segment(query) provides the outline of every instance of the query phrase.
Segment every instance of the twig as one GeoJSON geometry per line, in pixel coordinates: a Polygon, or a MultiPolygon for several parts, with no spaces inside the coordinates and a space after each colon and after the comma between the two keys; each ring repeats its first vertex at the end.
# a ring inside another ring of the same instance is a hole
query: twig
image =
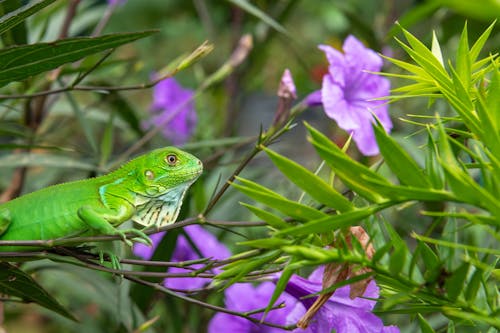
{"type": "MultiPolygon", "coordinates": [[[[266,308],[257,309],[245,312],[245,313],[234,311],[210,304],[194,298],[192,298],[167,288],[157,283],[150,282],[136,277],[136,276],[153,277],[193,277],[192,274],[145,272],[133,271],[109,268],[105,266],[91,262],[89,259],[84,256],[69,249],[63,249],[62,250],[80,261],[81,266],[88,268],[121,275],[125,278],[133,282],[154,288],[156,290],[163,293],[183,300],[192,304],[198,305],[215,311],[229,314],[247,319],[255,323],[277,328],[288,330],[292,330],[296,328],[296,325],[288,325],[286,326],[260,320],[250,316],[254,314],[265,312],[266,308]]],[[[197,273],[196,277],[202,277],[213,278],[214,274],[201,274],[197,273]]],[[[271,310],[282,308],[286,305],[281,303],[276,306],[272,307],[271,310]]]]}
{"type": "MultiPolygon", "coordinates": [[[[159,284],[147,281],[137,278],[129,276],[123,276],[127,279],[136,283],[151,287],[158,291],[163,293],[183,300],[192,304],[194,304],[210,309],[214,311],[221,312],[244,318],[253,322],[253,323],[265,325],[271,327],[280,328],[286,330],[292,330],[296,328],[296,325],[289,325],[285,326],[263,321],[259,319],[252,317],[246,313],[243,313],[231,310],[204,302],[173,291],[159,284]]],[[[266,308],[249,311],[252,314],[265,312],[266,308]]],[[[276,309],[284,307],[284,303],[282,303],[272,308],[272,309],[276,309]]]]}

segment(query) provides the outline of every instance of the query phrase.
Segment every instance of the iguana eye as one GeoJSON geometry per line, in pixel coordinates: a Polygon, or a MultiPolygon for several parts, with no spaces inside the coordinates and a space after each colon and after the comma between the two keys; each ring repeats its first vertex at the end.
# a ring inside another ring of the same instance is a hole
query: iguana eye
{"type": "Polygon", "coordinates": [[[172,166],[176,164],[177,160],[178,160],[176,155],[172,154],[166,156],[166,161],[169,165],[173,165],[172,166]]]}

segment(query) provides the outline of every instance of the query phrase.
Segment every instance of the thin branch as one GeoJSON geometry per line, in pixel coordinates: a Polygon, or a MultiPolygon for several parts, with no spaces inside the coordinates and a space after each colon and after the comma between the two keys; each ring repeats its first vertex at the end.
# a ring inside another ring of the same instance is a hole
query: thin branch
{"type": "MultiPolygon", "coordinates": [[[[89,259],[69,249],[62,249],[62,250],[80,261],[80,265],[87,268],[121,275],[125,278],[133,282],[147,286],[165,294],[178,298],[190,303],[210,309],[214,311],[221,312],[244,318],[255,323],[277,328],[288,330],[292,330],[296,328],[296,325],[288,325],[286,326],[260,320],[251,316],[251,315],[265,312],[267,308],[256,309],[243,313],[231,310],[208,303],[202,301],[182,294],[174,291],[159,284],[143,280],[135,276],[156,277],[194,277],[191,275],[173,274],[152,272],[142,272],[125,270],[109,268],[105,266],[91,262],[89,259]]],[[[197,274],[196,277],[213,277],[213,274],[197,274]]],[[[281,303],[271,309],[276,309],[283,308],[286,304],[281,303]]]]}
{"type": "MultiPolygon", "coordinates": [[[[246,313],[242,313],[217,306],[210,304],[194,298],[192,298],[182,294],[174,292],[171,290],[159,284],[147,281],[137,278],[129,276],[123,276],[127,279],[136,283],[148,286],[158,291],[163,293],[183,300],[189,303],[194,304],[210,309],[214,311],[225,313],[244,318],[253,322],[254,323],[264,325],[271,327],[280,328],[286,330],[292,330],[296,328],[296,325],[287,325],[287,326],[275,324],[270,322],[262,321],[259,319],[252,317],[246,313]]],[[[253,314],[265,312],[265,308],[249,311],[249,313],[253,314]]],[[[284,307],[284,303],[282,303],[272,308],[275,309],[284,307]]]]}
{"type": "MultiPolygon", "coordinates": [[[[26,246],[42,248],[52,248],[58,246],[64,246],[74,244],[79,244],[91,242],[98,242],[118,240],[123,239],[118,235],[101,235],[99,236],[71,237],[46,240],[0,240],[0,246],[26,246]]],[[[199,217],[192,217],[158,228],[151,228],[144,230],[144,233],[148,235],[173,229],[180,228],[190,225],[199,224],[199,217]]],[[[200,223],[211,225],[251,227],[256,226],[262,226],[267,225],[262,221],[245,221],[241,222],[233,221],[226,221],[210,220],[205,223],[200,223]]],[[[133,239],[137,237],[135,234],[129,233],[126,235],[128,239],[133,239]]]]}
{"type": "Polygon", "coordinates": [[[208,214],[226,191],[230,185],[241,172],[251,161],[256,155],[262,151],[262,148],[269,145],[288,130],[291,123],[298,115],[306,109],[304,103],[300,103],[293,107],[290,111],[288,119],[280,124],[275,124],[279,126],[271,126],[266,133],[262,133],[259,136],[255,145],[229,177],[218,192],[214,195],[201,215],[202,218],[208,214]]]}

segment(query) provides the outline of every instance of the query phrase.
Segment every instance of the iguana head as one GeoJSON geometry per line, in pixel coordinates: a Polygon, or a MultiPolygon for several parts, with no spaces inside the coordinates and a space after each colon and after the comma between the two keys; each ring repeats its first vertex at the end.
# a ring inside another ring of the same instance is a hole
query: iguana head
{"type": "Polygon", "coordinates": [[[173,147],[168,147],[155,150],[132,161],[129,164],[132,170],[128,170],[130,175],[134,174],[138,182],[130,182],[128,189],[136,194],[134,200],[133,205],[137,208],[132,220],[145,226],[155,225],[158,227],[174,222],[179,214],[183,199],[190,185],[198,178],[202,171],[203,167],[201,162],[197,157],[173,147]]]}
{"type": "Polygon", "coordinates": [[[156,197],[161,195],[177,187],[189,187],[199,176],[203,169],[202,162],[194,156],[175,147],[167,147],[152,151],[149,153],[140,157],[135,170],[139,181],[138,188],[134,188],[134,192],[147,196],[156,197]]]}

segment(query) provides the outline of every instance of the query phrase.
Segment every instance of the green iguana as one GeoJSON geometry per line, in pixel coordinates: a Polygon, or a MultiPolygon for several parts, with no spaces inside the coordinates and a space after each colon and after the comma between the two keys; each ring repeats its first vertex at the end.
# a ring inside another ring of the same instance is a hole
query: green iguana
{"type": "MultiPolygon", "coordinates": [[[[139,241],[151,244],[149,237],[140,230],[136,229],[119,230],[115,228],[127,220],[132,220],[146,227],[154,225],[158,227],[174,222],[178,215],[186,191],[199,176],[203,169],[201,161],[192,155],[173,147],[168,147],[155,150],[134,159],[113,172],[99,177],[51,186],[20,197],[0,205],[0,240],[45,240],[75,236],[106,235],[119,235],[128,245],[133,243],[125,237],[126,232],[134,234],[139,241]]],[[[0,246],[0,251],[16,251],[34,249],[27,246],[0,246]]]]}

